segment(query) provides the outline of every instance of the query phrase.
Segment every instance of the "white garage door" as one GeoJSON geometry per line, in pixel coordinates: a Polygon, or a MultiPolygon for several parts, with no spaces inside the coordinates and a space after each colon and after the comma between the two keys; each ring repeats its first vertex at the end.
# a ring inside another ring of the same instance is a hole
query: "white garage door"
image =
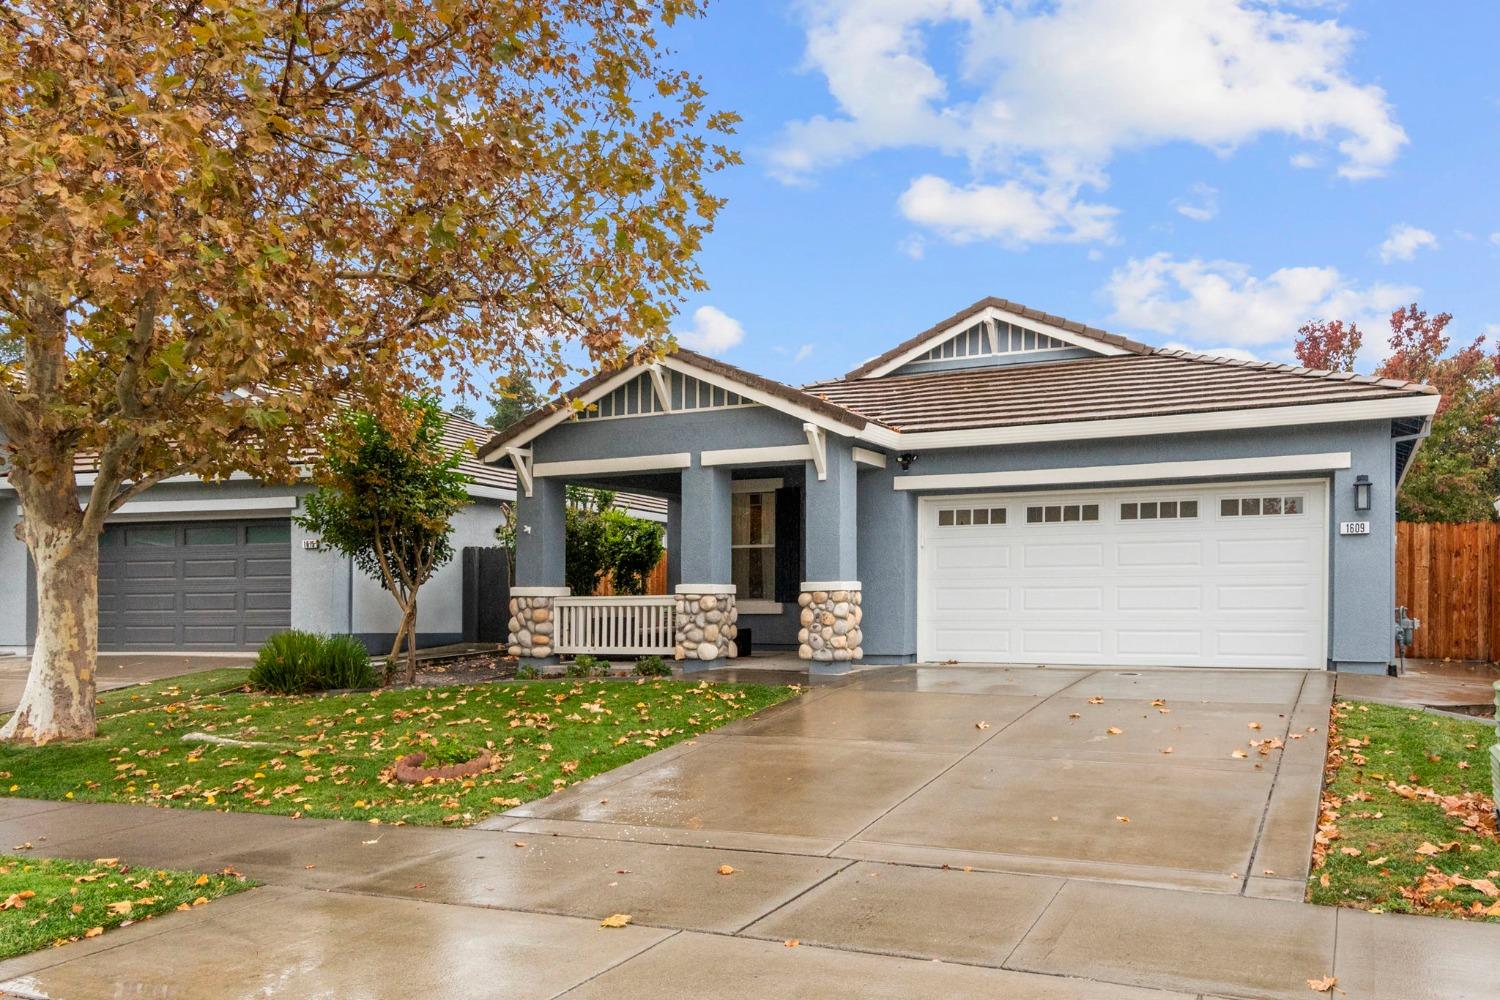
{"type": "Polygon", "coordinates": [[[1065,664],[1235,666],[1313,668],[1325,665],[1328,522],[1325,482],[1270,483],[947,497],[922,501],[919,654],[923,660],[1065,664]]]}

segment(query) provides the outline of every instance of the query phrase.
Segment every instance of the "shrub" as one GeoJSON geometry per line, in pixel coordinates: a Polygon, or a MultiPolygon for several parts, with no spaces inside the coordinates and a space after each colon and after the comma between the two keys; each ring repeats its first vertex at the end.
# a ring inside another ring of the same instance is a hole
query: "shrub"
{"type": "Polygon", "coordinates": [[[317,654],[314,679],[316,689],[325,690],[375,687],[377,682],[368,652],[362,642],[350,635],[337,635],[324,638],[317,654]]]}
{"type": "Polygon", "coordinates": [[[609,672],[609,663],[588,654],[579,654],[566,669],[566,677],[571,678],[600,678],[607,677],[609,672]]]}
{"type": "Polygon", "coordinates": [[[315,673],[315,661],[323,641],[319,635],[297,630],[291,630],[270,636],[258,651],[256,662],[250,671],[249,682],[256,688],[280,694],[301,694],[313,689],[315,673]]]}
{"type": "Polygon", "coordinates": [[[262,646],[248,678],[253,687],[275,693],[292,695],[331,689],[369,687],[375,686],[375,677],[365,647],[351,636],[327,637],[295,629],[272,635],[262,646]]]}
{"type": "Polygon", "coordinates": [[[635,664],[634,671],[636,675],[644,677],[654,677],[671,676],[672,672],[671,667],[665,663],[662,657],[655,655],[640,657],[635,664]]]}
{"type": "Polygon", "coordinates": [[[515,678],[519,680],[534,680],[541,678],[541,672],[537,667],[530,665],[522,665],[517,667],[515,674],[515,678]]]}

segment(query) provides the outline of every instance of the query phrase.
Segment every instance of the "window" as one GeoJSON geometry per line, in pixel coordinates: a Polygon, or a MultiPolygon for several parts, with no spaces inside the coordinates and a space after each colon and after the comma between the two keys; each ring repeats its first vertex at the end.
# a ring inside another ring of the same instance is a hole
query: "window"
{"type": "Polygon", "coordinates": [[[232,525],[204,525],[185,527],[185,541],[187,545],[234,545],[237,541],[237,528],[232,525]]]}
{"type": "Polygon", "coordinates": [[[1302,495],[1267,496],[1220,498],[1220,514],[1225,517],[1302,515],[1305,511],[1305,499],[1302,495]]]}
{"type": "Polygon", "coordinates": [[[1123,521],[1166,519],[1190,519],[1198,517],[1198,500],[1157,500],[1155,501],[1136,501],[1121,503],[1119,517],[1123,521]]]}
{"type": "Polygon", "coordinates": [[[1097,522],[1099,518],[1099,504],[1040,505],[1027,507],[1026,520],[1028,524],[1079,522],[1097,522]]]}
{"type": "Polygon", "coordinates": [[[290,526],[288,522],[267,522],[259,524],[251,524],[246,527],[246,542],[250,544],[270,544],[290,542],[290,526]]]}
{"type": "Polygon", "coordinates": [[[1006,523],[1006,510],[1002,507],[981,507],[979,508],[965,508],[943,509],[938,512],[938,523],[940,527],[982,525],[1002,525],[1006,523]]]}
{"type": "Polygon", "coordinates": [[[170,526],[144,526],[126,528],[126,545],[142,547],[172,547],[175,543],[175,529],[170,526]]]}
{"type": "Polygon", "coordinates": [[[734,493],[732,497],[731,549],[732,579],[736,587],[736,601],[771,601],[775,599],[775,491],[734,493]]]}

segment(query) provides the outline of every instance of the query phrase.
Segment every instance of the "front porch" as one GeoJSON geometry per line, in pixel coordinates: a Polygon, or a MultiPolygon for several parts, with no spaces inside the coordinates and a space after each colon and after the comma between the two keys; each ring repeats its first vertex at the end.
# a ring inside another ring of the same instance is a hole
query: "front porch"
{"type": "Polygon", "coordinates": [[[509,458],[523,471],[517,505],[516,585],[511,588],[509,651],[531,666],[545,666],[569,655],[625,656],[662,655],[693,671],[722,668],[739,657],[747,629],[757,650],[800,658],[814,672],[843,672],[863,659],[863,587],[858,577],[857,543],[858,477],[860,468],[879,468],[885,456],[867,452],[857,457],[849,442],[827,438],[808,427],[803,445],[642,455],[627,459],[543,462],[519,450],[509,458]],[[598,597],[572,594],[566,584],[566,508],[568,486],[594,487],[662,497],[667,505],[667,595],[598,597]]]}

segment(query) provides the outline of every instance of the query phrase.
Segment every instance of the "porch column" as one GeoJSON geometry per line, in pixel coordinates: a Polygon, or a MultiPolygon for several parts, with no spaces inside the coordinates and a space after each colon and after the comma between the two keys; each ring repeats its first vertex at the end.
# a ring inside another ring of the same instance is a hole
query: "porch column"
{"type": "Polygon", "coordinates": [[[557,479],[537,478],[530,497],[518,490],[515,509],[517,520],[516,545],[516,584],[510,591],[508,642],[510,655],[520,657],[523,665],[543,665],[556,662],[553,644],[555,624],[554,601],[570,592],[565,584],[565,483],[557,479]]]}
{"type": "Polygon", "coordinates": [[[862,588],[857,576],[857,470],[850,441],[834,437],[825,438],[821,477],[817,461],[806,462],[804,497],[804,571],[807,578],[800,583],[799,657],[813,661],[814,672],[842,672],[862,658],[862,588]]]}
{"type": "Polygon", "coordinates": [[[667,499],[667,592],[671,594],[682,580],[681,571],[682,531],[682,502],[680,498],[675,497],[667,499]]]}
{"type": "Polygon", "coordinates": [[[684,661],[684,670],[707,669],[723,665],[726,659],[736,657],[737,613],[732,577],[730,520],[731,516],[730,470],[726,467],[704,467],[696,464],[681,471],[680,529],[675,544],[678,581],[673,587],[676,598],[676,659],[684,661]]]}

